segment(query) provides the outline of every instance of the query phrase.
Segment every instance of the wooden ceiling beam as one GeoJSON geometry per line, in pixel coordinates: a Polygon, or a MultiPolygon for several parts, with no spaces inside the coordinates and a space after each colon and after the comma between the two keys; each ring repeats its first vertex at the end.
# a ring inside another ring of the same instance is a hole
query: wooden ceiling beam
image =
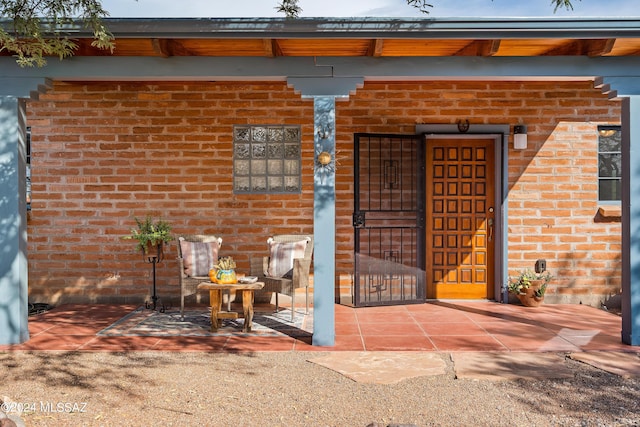
{"type": "Polygon", "coordinates": [[[265,53],[265,56],[269,57],[284,56],[284,54],[280,45],[276,39],[263,39],[263,45],[265,53]]]}
{"type": "Polygon", "coordinates": [[[455,51],[454,56],[492,56],[496,54],[499,49],[501,40],[475,40],[456,52],[455,51]]]}
{"type": "Polygon", "coordinates": [[[593,57],[602,56],[611,53],[612,50],[616,41],[615,37],[610,39],[588,40],[584,41],[586,46],[585,47],[586,55],[593,57]]]}
{"type": "Polygon", "coordinates": [[[640,54],[640,48],[636,46],[630,50],[624,50],[623,56],[639,56],[640,54]]]}
{"type": "Polygon", "coordinates": [[[273,57],[275,56],[273,48],[273,40],[271,39],[263,39],[263,49],[264,47],[265,56],[269,57],[273,57]]]}
{"type": "Polygon", "coordinates": [[[610,53],[615,43],[616,39],[582,39],[580,40],[574,40],[549,50],[543,54],[548,56],[569,55],[577,55],[594,57],[606,55],[606,54],[610,53]]]}
{"type": "Polygon", "coordinates": [[[382,56],[383,51],[384,47],[384,40],[380,39],[372,39],[369,44],[369,46],[366,53],[366,56],[378,57],[382,56]]]}
{"type": "MultiPolygon", "coordinates": [[[[99,49],[91,45],[91,40],[83,39],[75,41],[77,45],[74,51],[74,56],[109,56],[113,53],[108,49],[99,49]]],[[[15,54],[12,51],[3,50],[2,56],[11,56],[15,54]]],[[[117,48],[117,42],[116,44],[116,50],[117,48]]]]}
{"type": "MultiPolygon", "coordinates": [[[[210,39],[179,39],[158,37],[138,39],[123,38],[116,40],[116,48],[113,52],[92,47],[90,39],[78,39],[74,56],[153,56],[165,58],[175,56],[262,56],[269,57],[310,55],[315,54],[331,56],[365,56],[372,57],[405,56],[470,56],[474,57],[507,56],[586,56],[590,57],[611,56],[640,56],[640,37],[636,39],[590,39],[518,40],[480,39],[450,40],[401,40],[377,38],[344,41],[326,40],[308,44],[306,40],[281,38],[261,38],[247,41],[239,39],[237,43],[227,39],[216,40],[210,39]]],[[[11,55],[8,51],[1,51],[0,57],[11,55]]]]}
{"type": "Polygon", "coordinates": [[[173,56],[173,54],[170,45],[170,40],[165,39],[151,38],[152,47],[155,53],[165,58],[173,56]]]}
{"type": "Polygon", "coordinates": [[[265,55],[269,57],[284,56],[284,51],[283,53],[282,48],[276,39],[263,39],[262,42],[264,49],[265,55]]]}
{"type": "Polygon", "coordinates": [[[155,38],[150,40],[151,41],[154,52],[161,56],[166,58],[173,56],[196,56],[198,54],[186,48],[183,44],[178,41],[174,39],[159,39],[155,38]]]}

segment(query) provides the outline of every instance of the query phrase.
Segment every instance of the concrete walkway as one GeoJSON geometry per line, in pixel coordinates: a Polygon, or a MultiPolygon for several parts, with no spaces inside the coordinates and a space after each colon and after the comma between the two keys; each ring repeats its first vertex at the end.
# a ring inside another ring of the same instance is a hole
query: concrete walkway
{"type": "Polygon", "coordinates": [[[573,378],[573,372],[565,365],[565,358],[571,358],[625,378],[640,377],[640,355],[636,353],[602,352],[574,353],[568,354],[519,352],[515,353],[473,352],[449,353],[400,352],[334,352],[328,355],[316,356],[307,360],[333,370],[358,382],[380,384],[393,384],[408,378],[435,375],[444,375],[447,370],[447,358],[452,362],[456,378],[495,380],[536,379],[550,379],[573,378]]]}

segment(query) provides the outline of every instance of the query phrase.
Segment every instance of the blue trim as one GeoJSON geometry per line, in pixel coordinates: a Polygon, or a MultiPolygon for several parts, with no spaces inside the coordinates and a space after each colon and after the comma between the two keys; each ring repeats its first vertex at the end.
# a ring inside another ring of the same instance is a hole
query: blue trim
{"type": "Polygon", "coordinates": [[[313,336],[311,344],[319,346],[335,346],[335,236],[336,232],[335,219],[335,204],[336,200],[335,181],[335,118],[335,98],[328,96],[314,98],[314,139],[315,143],[314,166],[314,294],[313,336]],[[333,168],[322,168],[318,160],[318,155],[322,152],[328,152],[331,156],[333,168]]]}
{"type": "Polygon", "coordinates": [[[14,97],[0,97],[0,201],[0,218],[3,224],[0,234],[0,246],[2,253],[0,260],[0,344],[12,344],[21,343],[29,339],[28,324],[28,306],[26,232],[26,153],[25,128],[25,104],[14,97]]]}
{"type": "Polygon", "coordinates": [[[314,78],[324,78],[335,83],[350,82],[354,85],[363,80],[391,80],[395,81],[423,79],[483,79],[499,81],[506,79],[547,79],[594,80],[599,76],[604,76],[604,80],[635,90],[631,83],[640,77],[640,57],[548,57],[508,57],[323,57],[318,60],[308,57],[171,57],[167,58],[147,57],[75,57],[62,61],[50,60],[44,68],[20,68],[13,57],[0,57],[0,81],[4,84],[15,84],[23,79],[35,86],[36,79],[116,81],[137,80],[171,81],[175,80],[204,81],[214,80],[235,81],[285,81],[300,82],[304,79],[314,78]]]}
{"type": "MultiPolygon", "coordinates": [[[[605,38],[640,37],[640,21],[639,17],[563,18],[509,18],[398,18],[370,17],[360,18],[318,17],[293,19],[281,18],[108,18],[103,21],[116,38],[256,38],[289,37],[312,38],[380,38],[385,37],[430,39],[454,38],[465,39],[479,38],[488,39],[515,38],[535,39],[546,38],[605,38]]],[[[92,37],[91,29],[76,19],[75,23],[65,25],[64,31],[72,37],[92,37]]],[[[8,31],[13,28],[11,19],[1,18],[0,26],[8,31]]]]}
{"type": "Polygon", "coordinates": [[[295,78],[291,77],[287,79],[288,84],[291,86],[304,97],[324,97],[328,96],[339,97],[347,97],[351,94],[355,94],[356,89],[362,87],[364,83],[364,78],[360,77],[297,77],[295,78]]]}
{"type": "Polygon", "coordinates": [[[606,87],[607,91],[612,91],[611,97],[618,96],[640,95],[640,78],[636,75],[631,77],[621,76],[616,76],[604,77],[602,80],[602,84],[606,87]]]}
{"type": "Polygon", "coordinates": [[[508,276],[509,278],[508,265],[509,253],[508,238],[509,228],[508,223],[509,209],[508,211],[509,201],[509,142],[510,130],[508,125],[503,128],[502,155],[501,175],[502,177],[501,213],[503,220],[501,228],[501,244],[503,249],[502,254],[503,257],[502,262],[502,303],[508,303],[509,299],[508,286],[508,276]]]}
{"type": "MultiPolygon", "coordinates": [[[[2,77],[0,71],[0,97],[11,96],[22,98],[28,98],[43,85],[44,81],[43,77],[2,77]]],[[[11,59],[15,61],[15,58],[11,57],[11,59]]]]}
{"type": "Polygon", "coordinates": [[[640,240],[637,236],[640,232],[640,186],[631,184],[640,182],[640,97],[635,96],[623,100],[622,107],[622,214],[622,342],[635,346],[640,345],[640,240]]]}

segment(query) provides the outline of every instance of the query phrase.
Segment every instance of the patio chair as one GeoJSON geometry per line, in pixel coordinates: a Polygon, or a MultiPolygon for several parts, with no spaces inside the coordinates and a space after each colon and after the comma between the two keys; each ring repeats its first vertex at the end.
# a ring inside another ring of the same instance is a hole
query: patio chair
{"type": "MultiPolygon", "coordinates": [[[[185,298],[189,296],[196,295],[196,301],[200,303],[200,297],[197,292],[197,284],[209,281],[209,271],[211,267],[217,264],[220,247],[222,243],[222,238],[211,235],[182,235],[177,237],[179,276],[181,299],[180,309],[181,319],[184,319],[184,308],[185,298]]],[[[230,297],[228,300],[230,305],[230,297]]]]}
{"type": "Polygon", "coordinates": [[[291,297],[291,320],[294,321],[295,305],[295,290],[299,288],[305,288],[305,314],[308,314],[309,302],[309,279],[313,248],[313,235],[275,235],[267,240],[270,255],[251,259],[251,273],[265,283],[263,291],[275,293],[276,313],[279,309],[278,295],[282,293],[291,297]]]}

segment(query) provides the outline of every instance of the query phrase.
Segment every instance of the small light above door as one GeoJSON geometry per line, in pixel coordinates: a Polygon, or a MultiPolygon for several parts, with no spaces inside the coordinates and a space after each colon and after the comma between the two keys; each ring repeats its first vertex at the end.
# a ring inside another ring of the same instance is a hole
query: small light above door
{"type": "Polygon", "coordinates": [[[527,148],[527,126],[523,125],[514,126],[514,149],[519,150],[523,150],[527,148]]]}

